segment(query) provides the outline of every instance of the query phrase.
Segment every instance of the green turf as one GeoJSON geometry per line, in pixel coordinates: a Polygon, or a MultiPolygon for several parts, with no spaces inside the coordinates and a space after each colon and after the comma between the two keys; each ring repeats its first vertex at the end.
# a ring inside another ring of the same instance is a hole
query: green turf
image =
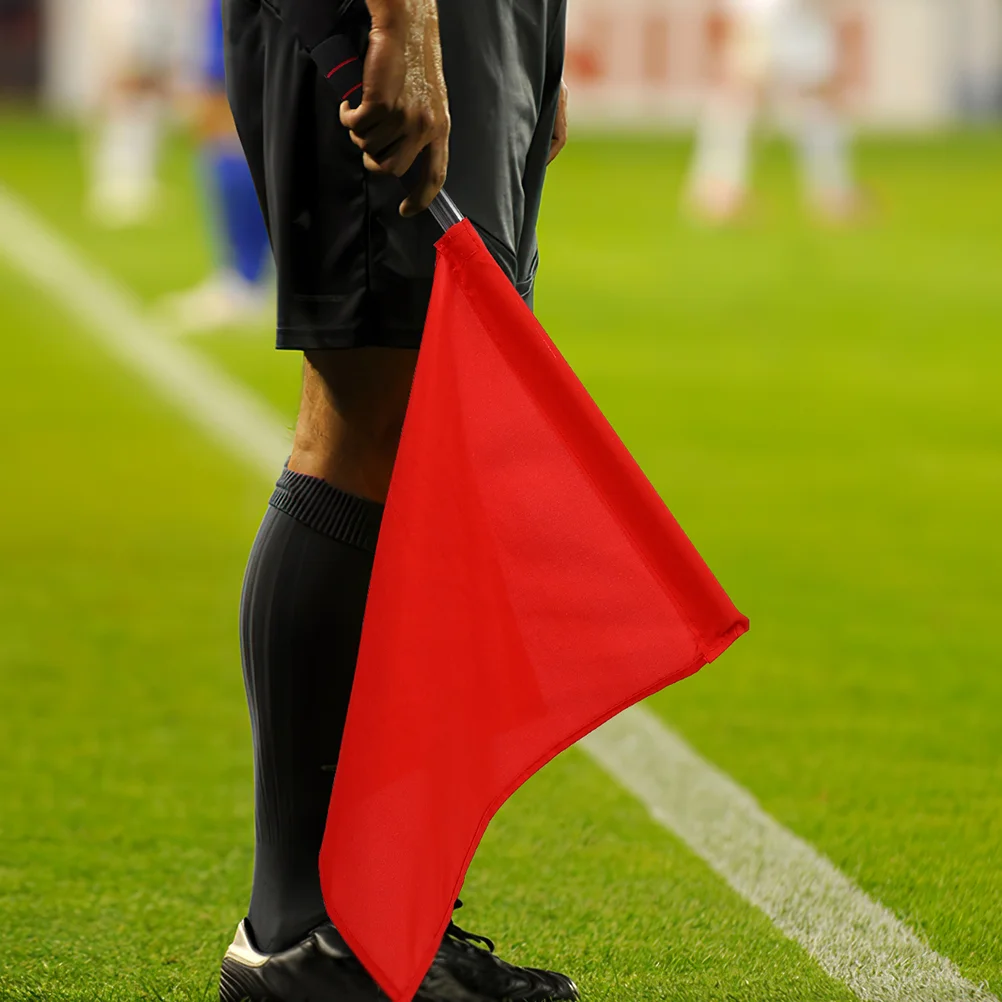
{"type": "Polygon", "coordinates": [[[752,632],[718,666],[653,702],[703,751],[756,793],[769,811],[819,847],[972,976],[1002,991],[1002,677],[999,672],[1002,545],[1002,412],[998,392],[1002,352],[1002,190],[996,182],[1002,151],[998,135],[970,135],[952,140],[864,146],[863,177],[877,193],[878,213],[866,227],[848,232],[820,232],[797,216],[781,158],[763,179],[764,195],[756,222],[728,233],[698,232],[677,222],[672,174],[664,197],[612,222],[603,212],[602,181],[642,171],[647,192],[669,158],[659,146],[632,146],[628,163],[612,143],[586,147],[552,177],[543,239],[551,264],[541,283],[540,306],[551,329],[675,512],[753,622],[752,632]]]}
{"type": "MultiPolygon", "coordinates": [[[[3,747],[17,750],[0,768],[4,808],[0,830],[0,999],[199,999],[207,997],[225,941],[245,902],[251,859],[249,745],[235,649],[235,603],[242,563],[261,503],[263,483],[243,475],[130,378],[92,350],[87,339],[0,268],[0,298],[8,315],[34,332],[10,352],[0,387],[8,421],[33,432],[18,439],[7,459],[20,484],[7,505],[1,539],[8,584],[0,593],[3,747]],[[44,379],[24,380],[24,372],[46,373],[44,379]],[[199,500],[185,503],[186,486],[199,500]]],[[[590,998],[614,997],[627,988],[635,999],[700,999],[710,992],[733,998],[845,999],[847,995],[654,823],[580,754],[574,752],[529,786],[502,815],[470,877],[471,922],[481,919],[520,959],[560,963],[576,971],[590,998]]]]}
{"type": "MultiPolygon", "coordinates": [[[[8,115],[0,117],[0,182],[28,196],[41,216],[79,246],[85,247],[89,258],[116,277],[149,307],[155,317],[160,299],[198,283],[210,270],[214,254],[210,229],[203,218],[204,200],[197,188],[198,166],[189,145],[180,139],[168,145],[162,168],[162,200],[156,218],[148,225],[122,230],[107,230],[95,224],[86,210],[82,154],[85,145],[76,131],[31,117],[8,115]]],[[[258,329],[232,329],[209,335],[190,336],[189,341],[221,360],[233,372],[286,413],[293,414],[298,397],[301,356],[292,352],[274,352],[274,332],[263,326],[258,329]]]]}
{"type": "MultiPolygon", "coordinates": [[[[702,752],[755,792],[767,810],[818,847],[978,981],[1002,993],[1002,680],[998,674],[1002,495],[1002,410],[996,400],[1002,344],[1001,136],[989,133],[916,141],[867,141],[860,164],[875,205],[868,223],[849,232],[814,230],[799,210],[786,157],[768,150],[755,212],[737,228],[715,233],[681,222],[675,209],[686,149],[677,141],[586,141],[570,147],[552,173],[545,208],[539,314],[754,626],[752,633],[718,664],[653,702],[702,752]]],[[[248,741],[234,640],[235,599],[244,557],[267,491],[104,357],[35,293],[0,270],[0,306],[8,339],[0,386],[9,475],[0,538],[0,746],[13,750],[0,761],[0,999],[201,998],[246,895],[250,858],[248,741]]],[[[493,826],[468,880],[469,925],[497,936],[518,958],[559,962],[578,975],[591,999],[819,999],[848,997],[578,753],[567,754],[520,794],[493,826]]],[[[167,167],[169,212],[140,233],[101,233],[82,216],[76,138],[67,130],[24,118],[0,121],[0,177],[147,303],[200,277],[208,266],[185,147],[174,145],[167,167]]],[[[191,342],[247,381],[292,420],[298,361],[269,351],[267,331],[235,331],[191,342]]]]}

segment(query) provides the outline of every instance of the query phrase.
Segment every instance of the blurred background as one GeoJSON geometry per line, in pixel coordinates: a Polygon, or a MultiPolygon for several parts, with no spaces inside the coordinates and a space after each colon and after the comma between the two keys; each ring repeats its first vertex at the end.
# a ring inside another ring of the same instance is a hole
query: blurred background
{"type": "MultiPolygon", "coordinates": [[[[1002,995],[1002,330],[1002,0],[569,0],[567,69],[572,141],[550,170],[540,227],[538,315],[753,627],[720,662],[648,702],[656,716],[949,960],[989,998],[1002,995]]],[[[273,351],[272,282],[266,239],[222,94],[217,15],[206,0],[0,0],[0,437],[5,455],[0,511],[0,1000],[211,999],[220,957],[246,907],[252,840],[250,747],[236,639],[236,610],[244,564],[296,413],[301,359],[273,351]],[[211,424],[212,399],[232,418],[235,434],[211,424]]],[[[571,970],[590,999],[850,999],[854,997],[579,749],[571,749],[522,789],[494,822],[466,883],[464,923],[497,938],[507,957],[571,970]]]]}
{"type": "MultiPolygon", "coordinates": [[[[1002,14],[995,0],[826,0],[810,5],[830,21],[852,55],[848,70],[855,114],[869,125],[886,128],[942,126],[954,121],[997,117],[1002,103],[1002,14]]],[[[568,81],[574,86],[577,118],[603,124],[684,125],[691,121],[700,101],[715,41],[729,19],[743,10],[785,6],[765,0],[727,3],[693,0],[622,0],[613,8],[599,0],[576,0],[569,7],[568,81]]],[[[47,107],[75,114],[98,101],[100,50],[93,9],[102,0],[3,0],[2,83],[8,93],[41,94],[47,107]]],[[[188,47],[197,37],[200,23],[197,0],[179,0],[171,6],[178,34],[174,43],[182,58],[187,47],[189,70],[196,68],[188,47]]]]}

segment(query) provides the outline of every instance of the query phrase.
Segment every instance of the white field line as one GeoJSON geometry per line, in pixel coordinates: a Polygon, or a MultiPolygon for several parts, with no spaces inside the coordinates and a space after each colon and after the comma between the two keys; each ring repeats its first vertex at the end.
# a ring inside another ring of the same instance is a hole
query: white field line
{"type": "Polygon", "coordinates": [[[601,766],[646,805],[654,819],[676,834],[746,899],[761,909],[783,933],[800,944],[829,975],[845,983],[860,999],[883,1002],[998,1002],[994,995],[964,979],[952,962],[932,950],[882,905],[872,899],[822,855],[763,811],[751,794],[703,758],[647,710],[639,706],[617,716],[580,743],[601,766]]]}
{"type": "MultiPolygon", "coordinates": [[[[964,979],[952,963],[927,946],[888,910],[874,901],[823,856],[762,811],[751,794],[706,761],[647,710],[637,707],[621,714],[581,742],[581,746],[622,785],[640,799],[657,821],[676,834],[747,900],[761,909],[787,936],[801,944],[827,973],[846,984],[859,998],[879,1002],[1000,1002],[994,995],[964,979]]],[[[288,437],[277,417],[240,386],[179,343],[167,340],[141,313],[132,296],[94,268],[0,187],[0,255],[86,326],[107,349],[157,387],[165,397],[255,470],[273,478],[288,452],[288,437]]]]}
{"type": "Polygon", "coordinates": [[[219,443],[266,475],[276,478],[289,451],[291,433],[284,431],[281,419],[254,394],[203,357],[165,335],[155,322],[144,316],[138,299],[90,264],[0,185],[0,255],[81,323],[106,350],[135,371],[175,405],[177,410],[209,432],[219,443]]]}

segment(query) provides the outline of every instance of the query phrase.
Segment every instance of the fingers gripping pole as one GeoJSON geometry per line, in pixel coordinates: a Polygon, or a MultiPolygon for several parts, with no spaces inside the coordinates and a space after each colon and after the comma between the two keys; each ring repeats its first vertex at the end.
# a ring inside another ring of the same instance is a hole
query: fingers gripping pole
{"type": "MultiPolygon", "coordinates": [[[[357,107],[362,98],[363,63],[349,36],[337,34],[330,37],[313,48],[310,55],[322,74],[334,91],[340,102],[347,100],[353,107],[357,107]]],[[[444,232],[465,218],[443,188],[429,206],[429,211],[444,232]]],[[[420,173],[417,163],[407,175],[420,173]]]]}

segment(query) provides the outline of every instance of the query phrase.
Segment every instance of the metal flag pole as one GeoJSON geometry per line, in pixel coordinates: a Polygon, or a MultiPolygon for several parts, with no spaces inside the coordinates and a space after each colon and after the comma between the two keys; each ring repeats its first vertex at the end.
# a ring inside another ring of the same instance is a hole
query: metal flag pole
{"type": "Polygon", "coordinates": [[[444,232],[451,228],[455,224],[463,222],[464,216],[443,188],[433,200],[429,206],[429,210],[436,221],[444,232]]]}

